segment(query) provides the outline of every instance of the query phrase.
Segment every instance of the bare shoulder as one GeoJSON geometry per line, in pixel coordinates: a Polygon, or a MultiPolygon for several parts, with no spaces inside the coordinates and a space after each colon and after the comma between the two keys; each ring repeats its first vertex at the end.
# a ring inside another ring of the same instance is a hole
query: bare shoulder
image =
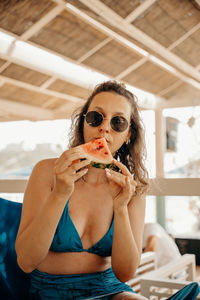
{"type": "Polygon", "coordinates": [[[53,170],[55,163],[57,159],[58,158],[53,158],[49,159],[45,159],[38,162],[37,163],[34,167],[33,171],[34,170],[47,171],[53,170]]]}
{"type": "Polygon", "coordinates": [[[57,159],[58,158],[54,158],[50,159],[45,159],[38,162],[34,167],[31,175],[29,179],[29,181],[35,180],[35,179],[40,181],[47,182],[53,178],[54,174],[54,166],[57,159]]]}
{"type": "Polygon", "coordinates": [[[29,179],[25,192],[24,198],[24,202],[27,202],[26,198],[30,199],[29,203],[31,200],[35,202],[39,199],[42,200],[39,198],[45,199],[51,191],[53,187],[54,179],[54,168],[55,162],[57,159],[55,158],[51,158],[53,159],[45,159],[38,162],[34,167],[29,179]]]}
{"type": "Polygon", "coordinates": [[[34,167],[29,179],[24,195],[22,211],[22,216],[19,230],[18,235],[28,226],[44,204],[46,200],[51,193],[53,188],[54,178],[54,165],[57,158],[47,159],[39,161],[34,167]]]}

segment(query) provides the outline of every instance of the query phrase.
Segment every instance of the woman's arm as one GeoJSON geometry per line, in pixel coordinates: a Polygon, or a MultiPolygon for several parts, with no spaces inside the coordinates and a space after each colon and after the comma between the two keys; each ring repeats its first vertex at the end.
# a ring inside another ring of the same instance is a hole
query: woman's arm
{"type": "Polygon", "coordinates": [[[67,201],[71,195],[74,189],[74,182],[86,173],[86,169],[76,172],[90,163],[87,159],[80,162],[79,160],[73,164],[72,163],[75,159],[84,157],[83,151],[75,148],[73,148],[64,152],[58,160],[45,160],[38,163],[35,167],[30,177],[24,198],[21,220],[15,246],[19,266],[26,272],[30,272],[36,268],[44,259],[48,253],[57,226],[67,201]]]}
{"type": "Polygon", "coordinates": [[[48,175],[52,172],[52,164],[49,160],[45,160],[38,163],[33,170],[25,192],[23,204],[21,221],[16,240],[15,247],[17,255],[17,260],[19,265],[24,272],[31,272],[44,259],[47,254],[52,241],[55,230],[65,205],[67,199],[65,197],[61,198],[56,196],[56,193],[51,191],[51,176],[48,175]]]}
{"type": "Polygon", "coordinates": [[[122,170],[122,174],[111,170],[106,173],[108,178],[111,190],[111,194],[113,198],[114,216],[114,230],[112,252],[112,268],[117,278],[121,281],[126,282],[133,277],[140,262],[140,258],[142,249],[142,237],[144,228],[145,206],[146,202],[144,196],[134,196],[136,184],[127,168],[121,163],[114,161],[117,166],[122,170]]]}
{"type": "Polygon", "coordinates": [[[112,267],[115,274],[117,278],[121,281],[125,282],[129,280],[134,277],[135,272],[139,264],[142,250],[142,236],[144,227],[145,205],[145,197],[133,197],[131,201],[128,206],[120,209],[115,209],[114,214],[115,217],[114,222],[114,231],[112,251],[112,267]]]}

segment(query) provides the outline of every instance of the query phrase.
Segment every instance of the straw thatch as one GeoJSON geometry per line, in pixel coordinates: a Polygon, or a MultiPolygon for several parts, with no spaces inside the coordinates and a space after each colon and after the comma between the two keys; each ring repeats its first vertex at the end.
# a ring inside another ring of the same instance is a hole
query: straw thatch
{"type": "Polygon", "coordinates": [[[1,73],[2,76],[6,76],[6,77],[18,80],[38,86],[42,85],[46,80],[50,78],[50,76],[48,76],[39,72],[37,72],[35,71],[19,65],[12,63],[3,71],[1,73]]]}
{"type": "MultiPolygon", "coordinates": [[[[0,103],[2,102],[0,113],[0,121],[24,118],[24,114],[19,114],[30,107],[39,109],[40,115],[47,119],[49,115],[55,118],[70,117],[74,109],[83,104],[90,94],[90,84],[83,85],[77,73],[77,78],[70,80],[70,73],[66,78],[56,71],[56,65],[52,67],[52,71],[33,64],[31,56],[29,61],[22,56],[20,60],[15,58],[15,49],[17,39],[22,39],[24,42],[58,55],[67,60],[83,66],[152,93],[158,96],[162,103],[162,107],[171,107],[193,105],[200,105],[200,7],[197,0],[157,0],[150,2],[138,0],[123,0],[119,1],[111,0],[39,0],[6,0],[0,2],[0,33],[7,33],[16,39],[8,49],[0,50],[0,103]],[[12,108],[11,103],[17,104],[20,109],[12,108]],[[147,53],[141,52],[134,47],[138,47],[147,53]]],[[[141,108],[151,108],[151,101],[147,106],[141,108]]],[[[30,116],[26,118],[35,118],[30,116]]]]}
{"type": "Polygon", "coordinates": [[[130,0],[119,1],[116,6],[116,1],[114,0],[102,0],[102,2],[118,14],[123,18],[125,18],[141,4],[141,1],[137,0],[134,1],[130,0]]]}
{"type": "Polygon", "coordinates": [[[74,60],[78,59],[92,48],[96,46],[106,38],[106,36],[100,32],[94,29],[90,26],[86,24],[76,17],[66,11],[64,11],[46,26],[36,35],[31,38],[31,41],[54,51],[70,58],[74,60]]]}
{"type": "Polygon", "coordinates": [[[90,93],[90,90],[86,89],[74,84],[67,82],[58,79],[49,86],[48,89],[56,91],[62,93],[66,93],[66,94],[81,98],[86,100],[88,97],[90,93]]]}
{"type": "Polygon", "coordinates": [[[20,36],[34,24],[38,21],[56,5],[56,4],[51,1],[47,0],[38,1],[36,0],[5,1],[4,0],[0,2],[0,27],[6,30],[16,34],[20,36]]]}
{"type": "Polygon", "coordinates": [[[156,65],[150,62],[147,62],[137,69],[137,72],[134,71],[127,75],[124,79],[126,81],[132,85],[135,85],[142,89],[144,89],[156,94],[159,94],[162,90],[167,88],[172,85],[178,80],[176,76],[174,76],[171,74],[166,72],[162,69],[160,68],[156,65]]]}
{"type": "Polygon", "coordinates": [[[58,99],[54,97],[49,96],[38,92],[31,91],[27,89],[15,86],[15,85],[5,83],[0,89],[0,97],[4,99],[8,99],[11,101],[16,101],[17,103],[21,103],[28,104],[34,106],[38,106],[42,107],[46,101],[55,100],[53,107],[51,106],[52,109],[57,107],[56,103],[58,99]]]}
{"type": "Polygon", "coordinates": [[[122,71],[138,61],[142,57],[129,49],[128,49],[124,47],[120,44],[114,41],[112,41],[106,45],[98,51],[85,60],[84,59],[84,64],[88,66],[101,71],[102,72],[111,76],[116,76],[122,72],[122,71]]]}

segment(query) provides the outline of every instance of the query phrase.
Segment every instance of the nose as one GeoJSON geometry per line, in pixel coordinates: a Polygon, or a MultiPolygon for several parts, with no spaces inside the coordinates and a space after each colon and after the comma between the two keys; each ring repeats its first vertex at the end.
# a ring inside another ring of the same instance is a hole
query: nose
{"type": "Polygon", "coordinates": [[[110,126],[110,119],[105,119],[105,117],[101,125],[98,127],[100,133],[101,132],[106,132],[106,133],[110,132],[111,127],[110,126]]]}

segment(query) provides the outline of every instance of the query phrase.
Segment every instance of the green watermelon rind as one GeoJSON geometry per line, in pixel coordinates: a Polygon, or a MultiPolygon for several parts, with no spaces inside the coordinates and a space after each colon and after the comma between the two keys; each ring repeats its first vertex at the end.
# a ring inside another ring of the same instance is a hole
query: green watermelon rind
{"type": "Polygon", "coordinates": [[[107,168],[115,171],[119,171],[119,168],[115,165],[111,163],[112,164],[106,164],[94,162],[93,161],[89,164],[91,164],[91,166],[96,168],[105,169],[107,168]]]}

